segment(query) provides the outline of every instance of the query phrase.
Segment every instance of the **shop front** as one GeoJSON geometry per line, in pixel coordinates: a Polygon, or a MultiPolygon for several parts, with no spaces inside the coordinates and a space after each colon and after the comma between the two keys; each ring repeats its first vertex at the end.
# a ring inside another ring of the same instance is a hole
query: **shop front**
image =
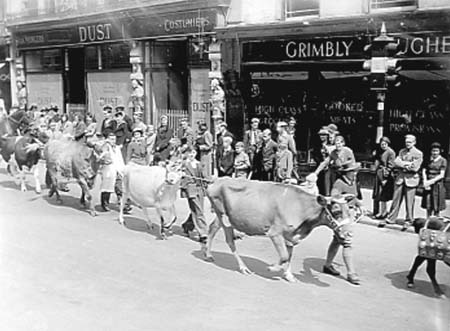
{"type": "Polygon", "coordinates": [[[31,26],[18,26],[13,28],[17,48],[21,55],[17,62],[22,62],[25,70],[24,81],[27,90],[28,104],[36,103],[40,108],[54,104],[65,111],[87,111],[95,115],[98,121],[102,119],[102,108],[106,103],[115,106],[121,104],[131,113],[136,108],[143,112],[146,122],[155,123],[162,113],[169,115],[170,124],[178,129],[178,121],[183,117],[189,117],[194,126],[200,120],[210,122],[209,93],[211,64],[208,58],[208,48],[218,24],[222,24],[224,12],[217,4],[225,1],[214,1],[211,8],[197,9],[194,3],[187,3],[179,8],[171,6],[146,7],[139,10],[131,9],[126,14],[120,13],[83,19],[52,23],[50,28],[42,29],[42,23],[31,26]]]}

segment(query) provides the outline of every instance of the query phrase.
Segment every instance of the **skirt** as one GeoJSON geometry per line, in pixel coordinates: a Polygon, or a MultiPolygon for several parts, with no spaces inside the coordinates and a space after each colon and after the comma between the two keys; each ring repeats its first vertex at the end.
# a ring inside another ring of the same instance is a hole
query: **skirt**
{"type": "Polygon", "coordinates": [[[446,209],[446,205],[445,198],[446,194],[443,180],[440,181],[431,186],[430,190],[424,190],[421,207],[427,210],[431,211],[438,212],[442,211],[446,209]]]}

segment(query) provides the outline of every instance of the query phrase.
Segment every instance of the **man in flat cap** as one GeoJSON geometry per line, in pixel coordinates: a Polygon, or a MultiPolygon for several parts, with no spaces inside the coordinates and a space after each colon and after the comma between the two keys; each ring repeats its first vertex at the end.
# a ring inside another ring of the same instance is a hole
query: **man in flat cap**
{"type": "Polygon", "coordinates": [[[113,134],[116,130],[117,124],[113,117],[113,109],[111,105],[108,104],[102,107],[104,108],[102,109],[104,118],[101,125],[101,133],[106,139],[112,131],[113,134]]]}

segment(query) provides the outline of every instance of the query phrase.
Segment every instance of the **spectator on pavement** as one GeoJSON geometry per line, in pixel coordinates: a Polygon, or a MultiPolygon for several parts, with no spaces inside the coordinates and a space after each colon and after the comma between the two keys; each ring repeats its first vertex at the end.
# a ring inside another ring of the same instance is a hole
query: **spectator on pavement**
{"type": "Polygon", "coordinates": [[[212,152],[214,143],[212,134],[208,131],[207,125],[204,121],[198,122],[198,127],[199,131],[195,143],[196,150],[198,151],[198,155],[203,171],[205,178],[210,179],[212,175],[212,152]]]}
{"type": "Polygon", "coordinates": [[[155,141],[155,157],[160,161],[164,161],[164,162],[170,158],[171,145],[170,143],[173,136],[173,132],[171,128],[169,128],[168,123],[168,117],[164,114],[160,119],[160,125],[157,131],[155,141]]]}
{"type": "Polygon", "coordinates": [[[86,137],[87,135],[88,139],[94,137],[96,133],[97,129],[97,124],[94,119],[92,115],[92,114],[87,113],[85,118],[86,130],[86,137]]]}
{"type": "Polygon", "coordinates": [[[117,138],[116,143],[121,148],[122,152],[123,158],[126,159],[126,152],[127,146],[129,142],[131,139],[131,132],[129,131],[129,127],[127,123],[124,119],[125,114],[121,111],[118,111],[114,116],[115,121],[117,125],[115,130],[114,132],[117,138]]]}
{"type": "Polygon", "coordinates": [[[147,126],[143,121],[143,112],[141,111],[135,111],[133,114],[133,125],[132,129],[134,130],[134,129],[138,128],[143,131],[141,132],[146,132],[147,128],[147,126]]]}
{"type": "Polygon", "coordinates": [[[427,210],[427,218],[431,216],[439,216],[441,211],[446,210],[446,204],[445,200],[446,194],[444,183],[444,180],[447,167],[447,160],[441,156],[441,152],[442,148],[440,143],[436,142],[431,145],[431,156],[429,161],[422,171],[424,190],[421,207],[427,210]]]}
{"type": "Polygon", "coordinates": [[[132,163],[140,165],[146,165],[146,142],[143,136],[143,130],[137,126],[133,131],[133,137],[131,141],[128,146],[127,151],[126,163],[132,162],[132,163]]]}
{"type": "Polygon", "coordinates": [[[376,174],[372,197],[373,199],[373,214],[375,219],[385,219],[387,216],[387,202],[392,200],[393,194],[393,179],[392,172],[394,165],[394,161],[396,156],[394,151],[389,146],[391,142],[388,137],[382,137],[380,141],[379,147],[374,153],[376,174]]]}
{"type": "Polygon", "coordinates": [[[236,150],[234,162],[234,177],[237,178],[248,178],[251,166],[249,156],[245,152],[244,148],[244,144],[243,142],[239,142],[237,143],[236,144],[236,150]]]}
{"type": "Polygon", "coordinates": [[[232,143],[233,139],[229,136],[227,136],[222,139],[222,145],[219,151],[217,160],[218,166],[218,176],[221,177],[228,176],[232,176],[234,172],[234,160],[235,156],[234,151],[232,147],[232,143]]]}
{"type": "Polygon", "coordinates": [[[107,138],[111,132],[114,133],[116,129],[117,125],[116,121],[114,119],[112,111],[112,106],[106,104],[103,108],[103,113],[104,119],[103,119],[100,131],[103,136],[103,137],[107,138]]]}
{"type": "Polygon", "coordinates": [[[63,135],[67,137],[74,137],[74,126],[73,122],[69,120],[69,118],[67,114],[62,114],[61,117],[61,130],[63,135]]]}
{"type": "Polygon", "coordinates": [[[397,157],[394,161],[394,186],[393,201],[387,218],[379,223],[379,227],[384,227],[387,223],[392,224],[396,222],[403,198],[405,198],[406,210],[406,218],[402,230],[403,231],[407,230],[414,220],[414,206],[416,190],[420,181],[419,171],[423,161],[423,153],[415,147],[416,141],[416,137],[409,134],[405,136],[405,148],[400,151],[397,157]]]}
{"type": "Polygon", "coordinates": [[[180,147],[180,152],[183,153],[188,149],[188,146],[190,148],[194,146],[194,130],[190,127],[189,123],[189,119],[185,117],[181,119],[180,123],[180,127],[178,131],[178,138],[180,141],[181,146],[180,147]]]}
{"type": "Polygon", "coordinates": [[[258,158],[261,162],[259,172],[260,177],[259,179],[263,181],[274,181],[274,173],[276,162],[276,157],[278,149],[278,145],[273,141],[271,137],[272,133],[270,129],[265,129],[262,133],[262,142],[260,148],[258,152],[258,158]]]}
{"type": "MultiPolygon", "coordinates": [[[[330,143],[330,131],[326,125],[318,131],[318,135],[320,140],[320,144],[313,149],[313,156],[315,161],[319,166],[326,159],[335,148],[335,145],[330,143]]],[[[328,165],[319,173],[317,183],[319,190],[320,194],[326,196],[330,196],[331,192],[332,184],[332,172],[328,165]]]]}
{"type": "Polygon", "coordinates": [[[282,140],[283,140],[287,143],[288,147],[288,149],[292,154],[295,160],[297,152],[295,142],[292,136],[287,132],[287,128],[288,124],[283,121],[281,121],[277,123],[276,131],[277,129],[278,134],[277,141],[279,145],[282,140]]]}
{"type": "Polygon", "coordinates": [[[248,155],[252,166],[252,170],[255,171],[255,165],[254,158],[257,150],[260,145],[261,141],[261,131],[259,128],[260,119],[256,118],[251,118],[251,128],[244,133],[244,141],[245,151],[248,155]]]}
{"type": "Polygon", "coordinates": [[[293,156],[292,152],[288,148],[288,141],[282,138],[278,146],[278,151],[276,155],[275,179],[276,182],[290,183],[291,178],[293,169],[293,156]]]}

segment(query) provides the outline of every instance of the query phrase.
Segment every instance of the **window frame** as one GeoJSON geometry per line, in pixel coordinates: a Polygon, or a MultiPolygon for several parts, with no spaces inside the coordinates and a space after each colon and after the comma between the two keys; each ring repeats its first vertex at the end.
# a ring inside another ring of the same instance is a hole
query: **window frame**
{"type": "Polygon", "coordinates": [[[370,0],[369,3],[369,11],[372,12],[385,12],[393,10],[398,11],[404,11],[413,10],[418,8],[418,0],[370,0]],[[380,7],[376,8],[374,6],[376,2],[380,2],[381,4],[386,3],[392,3],[393,5],[394,6],[380,7]],[[408,2],[413,4],[400,5],[402,4],[400,3],[406,3],[408,2]],[[398,3],[398,5],[394,4],[398,3]]]}
{"type": "Polygon", "coordinates": [[[288,9],[290,5],[293,1],[300,1],[298,0],[285,0],[284,3],[284,16],[286,20],[299,20],[311,18],[315,18],[320,16],[320,0],[317,0],[317,8],[315,9],[309,9],[301,10],[289,11],[288,9]],[[312,12],[310,13],[307,12],[312,12]]]}

